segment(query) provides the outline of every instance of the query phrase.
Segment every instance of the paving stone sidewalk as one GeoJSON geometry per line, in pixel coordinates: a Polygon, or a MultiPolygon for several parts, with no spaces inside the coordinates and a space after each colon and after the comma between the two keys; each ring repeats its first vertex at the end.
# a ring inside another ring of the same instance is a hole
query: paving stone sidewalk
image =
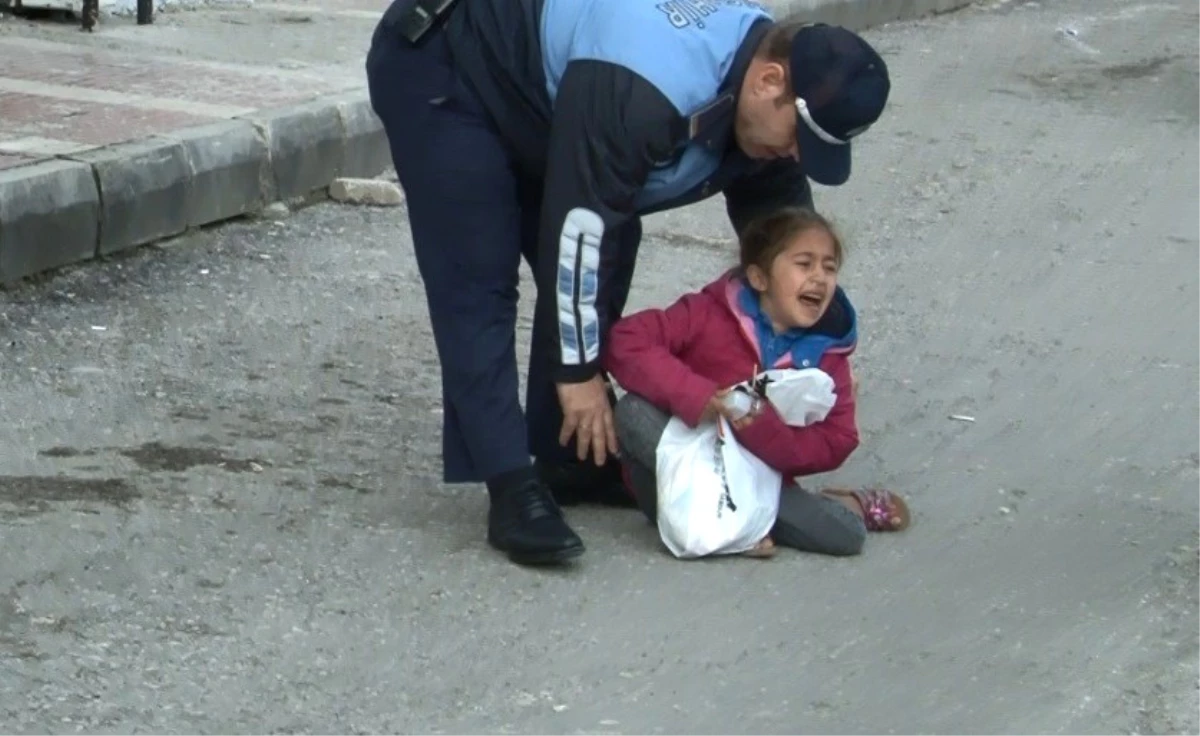
{"type": "MultiPolygon", "coordinates": [[[[81,32],[77,22],[31,21],[0,14],[0,263],[0,286],[29,276],[174,236],[191,228],[245,215],[273,202],[319,195],[337,176],[374,177],[387,169],[390,159],[382,130],[366,99],[363,62],[372,27],[388,0],[261,0],[254,5],[159,13],[151,26],[137,26],[131,18],[102,17],[93,34],[81,32]]],[[[780,15],[797,13],[858,27],[965,6],[970,0],[912,0],[900,4],[875,0],[778,0],[766,3],[780,15]]]]}

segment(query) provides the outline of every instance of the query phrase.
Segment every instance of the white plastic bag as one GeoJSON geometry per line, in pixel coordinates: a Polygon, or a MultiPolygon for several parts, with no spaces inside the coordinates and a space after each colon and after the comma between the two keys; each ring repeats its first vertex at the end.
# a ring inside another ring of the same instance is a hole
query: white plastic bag
{"type": "MultiPolygon", "coordinates": [[[[657,522],[661,540],[678,559],[740,553],[750,549],[769,533],[777,517],[782,481],[781,475],[739,444],[724,418],[692,428],[677,417],[671,418],[656,449],[657,522]]],[[[773,369],[737,386],[748,389],[765,381],[765,396],[788,425],[800,427],[824,420],[836,401],[833,378],[817,368],[803,369],[773,369]]]]}
{"type": "Polygon", "coordinates": [[[766,396],[784,421],[791,426],[803,427],[825,420],[836,402],[835,384],[831,376],[818,368],[790,369],[773,369],[757,376],[756,381],[764,376],[768,380],[765,390],[766,396]]]}
{"type": "Polygon", "coordinates": [[[737,443],[732,431],[724,419],[719,419],[724,438],[718,435],[718,422],[708,422],[694,429],[676,417],[672,417],[658,444],[656,462],[657,490],[657,523],[662,541],[677,558],[690,558],[721,554],[735,554],[750,549],[771,531],[778,511],[781,478],[779,474],[737,443]]]}

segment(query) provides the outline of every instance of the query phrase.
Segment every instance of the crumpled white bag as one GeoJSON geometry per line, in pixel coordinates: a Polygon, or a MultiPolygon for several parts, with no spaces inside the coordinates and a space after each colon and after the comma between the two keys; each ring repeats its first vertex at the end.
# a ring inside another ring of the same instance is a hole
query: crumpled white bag
{"type": "MultiPolygon", "coordinates": [[[[693,558],[740,553],[750,549],[768,534],[776,521],[782,484],[782,475],[740,445],[724,417],[691,428],[676,416],[671,418],[656,448],[657,522],[661,540],[676,558],[693,558]]],[[[748,389],[766,379],[765,394],[787,425],[800,427],[824,420],[836,401],[833,378],[818,368],[801,369],[772,369],[734,387],[748,389]]]]}
{"type": "Polygon", "coordinates": [[[818,368],[800,369],[773,369],[758,375],[756,379],[767,377],[766,396],[786,423],[795,427],[804,427],[824,420],[836,402],[835,384],[831,376],[818,368]]]}

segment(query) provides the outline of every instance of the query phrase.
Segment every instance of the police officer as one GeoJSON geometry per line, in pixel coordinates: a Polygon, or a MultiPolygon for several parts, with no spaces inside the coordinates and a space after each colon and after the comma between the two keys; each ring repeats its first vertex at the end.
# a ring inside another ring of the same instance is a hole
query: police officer
{"type": "Polygon", "coordinates": [[[756,214],[781,205],[812,205],[808,179],[831,186],[847,182],[851,168],[851,139],[872,125],[883,111],[891,86],[884,61],[863,39],[842,28],[819,24],[780,24],[753,0],[394,0],[375,30],[366,64],[371,102],[385,129],[399,181],[406,192],[411,231],[440,363],[444,405],[443,456],[445,483],[485,482],[490,496],[487,541],[520,564],[557,564],[583,553],[584,544],[563,517],[562,504],[622,498],[610,391],[597,362],[606,332],[625,307],[641,235],[640,216],[723,194],[731,223],[738,231],[756,214]],[[521,258],[529,264],[537,287],[524,413],[519,401],[515,332],[521,258]]]}

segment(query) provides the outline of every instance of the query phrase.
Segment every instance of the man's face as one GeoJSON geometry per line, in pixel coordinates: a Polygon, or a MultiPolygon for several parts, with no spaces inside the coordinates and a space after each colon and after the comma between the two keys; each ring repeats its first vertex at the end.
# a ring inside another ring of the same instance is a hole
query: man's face
{"type": "Polygon", "coordinates": [[[782,65],[756,58],[749,67],[739,96],[735,125],[735,138],[740,149],[752,159],[799,158],[796,136],[797,115],[793,97],[788,93],[786,73],[782,65]]]}

